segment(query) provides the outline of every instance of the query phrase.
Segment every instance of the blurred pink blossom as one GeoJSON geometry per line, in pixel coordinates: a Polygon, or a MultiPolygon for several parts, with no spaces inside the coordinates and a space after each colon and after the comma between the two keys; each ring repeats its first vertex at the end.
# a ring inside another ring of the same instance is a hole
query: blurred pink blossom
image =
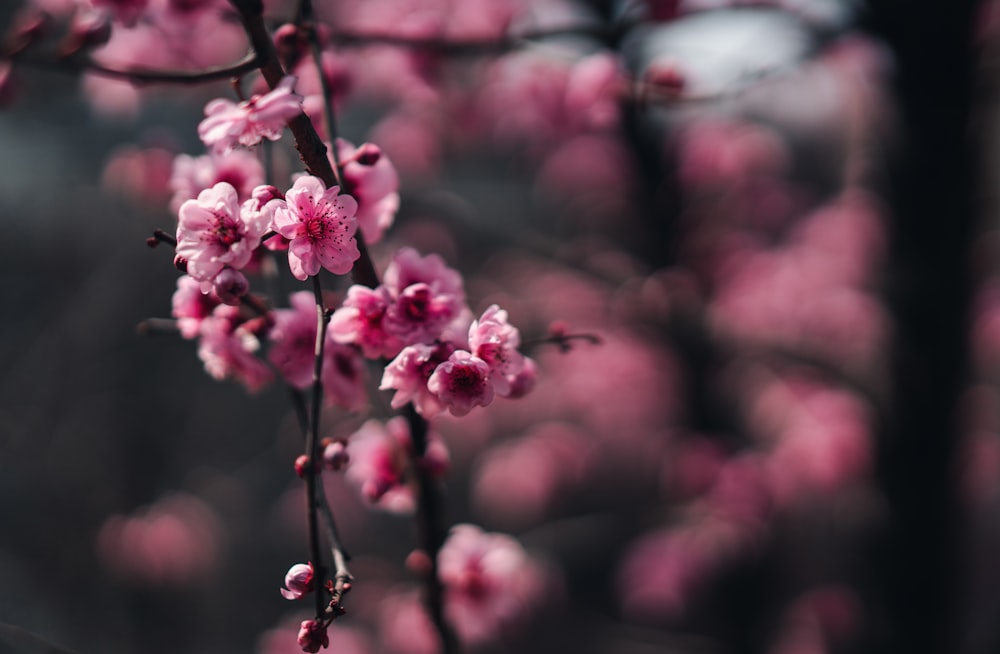
{"type": "MultiPolygon", "coordinates": [[[[410,460],[413,454],[410,433],[405,418],[398,416],[384,423],[376,420],[369,420],[348,439],[347,453],[349,458],[346,474],[348,481],[361,491],[363,497],[381,509],[395,513],[411,513],[415,506],[414,491],[408,480],[410,460]]],[[[433,475],[443,475],[448,469],[448,454],[443,442],[435,432],[431,431],[428,435],[427,451],[424,458],[424,464],[433,475]]]]}
{"type": "Polygon", "coordinates": [[[402,592],[389,595],[383,602],[380,613],[378,633],[385,649],[396,654],[439,654],[441,650],[440,638],[422,603],[419,592],[402,592]]]}
{"type": "Polygon", "coordinates": [[[256,356],[260,343],[255,333],[240,321],[239,308],[226,305],[220,305],[213,310],[212,315],[202,320],[199,333],[198,356],[202,360],[209,375],[218,380],[228,379],[232,378],[240,382],[251,392],[258,391],[271,382],[273,378],[271,371],[263,361],[256,356]]]}
{"type": "Polygon", "coordinates": [[[202,190],[213,187],[218,182],[227,182],[235,188],[240,202],[249,199],[254,188],[264,183],[264,173],[263,166],[255,155],[245,150],[233,150],[226,153],[211,152],[206,155],[195,157],[181,153],[173,160],[172,173],[169,180],[169,186],[173,193],[170,203],[171,210],[176,212],[184,201],[197,197],[202,190]]]}
{"type": "Polygon", "coordinates": [[[197,497],[176,493],[130,515],[113,515],[105,521],[97,536],[97,553],[102,564],[117,576],[130,582],[154,586],[179,587],[210,583],[222,552],[222,527],[214,510],[197,497]]]}
{"type": "Polygon", "coordinates": [[[346,298],[332,316],[329,325],[329,334],[338,343],[358,345],[367,358],[394,357],[402,350],[402,341],[386,332],[384,324],[385,315],[392,301],[387,288],[381,285],[375,289],[360,285],[352,285],[348,290],[346,298]]]}
{"type": "MultiPolygon", "coordinates": [[[[127,195],[134,199],[156,205],[162,205],[172,189],[171,172],[174,156],[172,151],[164,147],[141,148],[133,146],[124,146],[115,150],[106,163],[102,176],[102,186],[107,189],[112,189],[127,195]]],[[[198,191],[213,185],[209,184],[183,199],[195,198],[198,191]]],[[[171,210],[175,212],[179,207],[179,203],[175,206],[171,203],[171,210]]]]}
{"type": "Polygon", "coordinates": [[[280,139],[287,122],[302,112],[302,96],[292,91],[296,81],[293,76],[286,76],[274,89],[263,95],[255,95],[249,100],[237,104],[225,99],[214,99],[205,106],[205,118],[198,126],[199,136],[205,145],[217,151],[224,152],[240,145],[248,147],[258,144],[265,138],[273,141],[280,139]]]}
{"type": "Polygon", "coordinates": [[[438,570],[445,594],[445,613],[462,641],[469,644],[478,644],[498,637],[507,630],[528,619],[543,597],[546,582],[544,570],[531,559],[521,545],[511,536],[498,533],[488,533],[471,524],[460,524],[453,527],[448,537],[438,554],[438,570]]]}
{"type": "Polygon", "coordinates": [[[389,158],[375,144],[365,143],[357,147],[342,138],[337,140],[338,153],[346,186],[358,203],[357,216],[358,226],[367,244],[379,243],[388,228],[392,225],[399,207],[399,178],[395,168],[389,158]]]}
{"type": "Polygon", "coordinates": [[[473,502],[480,513],[519,527],[538,522],[554,504],[574,491],[585,488],[594,478],[595,469],[599,463],[599,453],[591,435],[581,428],[568,422],[547,422],[534,425],[521,437],[500,443],[482,452],[474,469],[473,502]]]}
{"type": "Polygon", "coordinates": [[[268,350],[268,359],[292,387],[302,390],[310,386],[313,380],[317,320],[315,299],[311,291],[300,291],[289,295],[290,309],[277,309],[272,312],[274,323],[268,335],[270,346],[268,350]]]}
{"type": "Polygon", "coordinates": [[[172,315],[177,321],[178,329],[183,337],[189,339],[195,338],[199,334],[201,322],[211,315],[216,306],[220,305],[220,300],[212,293],[207,294],[202,292],[200,283],[189,276],[183,275],[177,279],[177,289],[172,298],[172,315]]]}

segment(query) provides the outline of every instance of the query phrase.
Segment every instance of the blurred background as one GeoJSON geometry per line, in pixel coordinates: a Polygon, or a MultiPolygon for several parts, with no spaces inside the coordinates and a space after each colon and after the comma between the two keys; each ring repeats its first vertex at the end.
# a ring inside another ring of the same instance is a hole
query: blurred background
{"type": "MultiPolygon", "coordinates": [[[[322,63],[345,139],[378,144],[399,174],[400,211],[374,256],[380,270],[401,245],[439,254],[462,274],[474,314],[495,302],[508,310],[540,372],[532,394],[433,423],[450,450],[446,519],[516,536],[533,561],[531,589],[471,651],[676,653],[1000,652],[1000,568],[993,553],[1000,542],[1000,282],[997,278],[995,48],[1000,16],[993,2],[951,4],[829,1],[602,0],[316,1],[326,32],[322,63]],[[576,340],[568,352],[542,342],[554,329],[599,335],[600,345],[576,340]]],[[[95,72],[95,67],[198,70],[235,61],[247,51],[242,29],[228,5],[214,0],[21,0],[0,8],[7,44],[0,65],[0,298],[0,652],[295,653],[297,625],[309,612],[277,593],[289,565],[306,559],[303,488],[291,465],[302,448],[293,407],[280,383],[255,392],[206,375],[196,344],[147,319],[169,319],[177,276],[169,248],[145,246],[152,229],[175,230],[174,206],[187,195],[177,158],[206,156],[196,130],[207,100],[235,97],[229,83],[136,86],[95,72]],[[57,52],[82,34],[100,43],[61,58],[57,52]]],[[[346,617],[333,625],[331,652],[433,652],[416,608],[417,584],[403,563],[416,541],[412,520],[370,504],[344,474],[323,475],[356,576],[346,617]]],[[[346,439],[387,403],[376,396],[372,412],[326,411],[323,436],[346,439]]],[[[287,138],[253,150],[284,184],[300,167],[287,138]]],[[[280,307],[300,285],[280,265],[262,289],[280,307]]],[[[319,95],[317,68],[305,59],[295,71],[304,96],[319,95]]],[[[296,2],[264,3],[274,28],[295,16],[296,2]]]]}

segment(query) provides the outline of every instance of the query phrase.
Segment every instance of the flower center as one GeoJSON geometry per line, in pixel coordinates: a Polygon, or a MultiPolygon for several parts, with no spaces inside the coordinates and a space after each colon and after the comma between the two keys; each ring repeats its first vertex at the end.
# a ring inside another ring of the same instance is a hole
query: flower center
{"type": "Polygon", "coordinates": [[[239,241],[241,237],[239,230],[239,225],[229,217],[217,215],[217,220],[212,233],[216,240],[223,245],[229,246],[239,241]]]}

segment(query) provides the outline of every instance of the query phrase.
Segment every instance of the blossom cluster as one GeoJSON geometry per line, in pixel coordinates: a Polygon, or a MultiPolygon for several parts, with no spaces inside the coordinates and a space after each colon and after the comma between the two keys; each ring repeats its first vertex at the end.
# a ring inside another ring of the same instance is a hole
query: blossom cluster
{"type": "Polygon", "coordinates": [[[517,350],[521,339],[518,329],[509,323],[507,312],[492,304],[475,320],[466,304],[461,275],[435,254],[422,256],[411,248],[402,248],[395,255],[386,270],[383,283],[373,289],[357,284],[350,288],[342,306],[331,318],[330,331],[335,342],[356,345],[369,357],[392,358],[383,375],[379,389],[396,391],[390,404],[397,409],[411,401],[420,414],[428,418],[446,410],[456,416],[464,416],[476,406],[488,406],[496,396],[517,398],[531,388],[535,365],[517,350]]]}

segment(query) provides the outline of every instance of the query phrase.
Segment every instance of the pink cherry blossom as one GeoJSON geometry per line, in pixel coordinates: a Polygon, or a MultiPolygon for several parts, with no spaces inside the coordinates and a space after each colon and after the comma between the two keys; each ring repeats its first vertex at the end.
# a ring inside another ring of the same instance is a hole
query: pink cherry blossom
{"type": "Polygon", "coordinates": [[[151,505],[128,515],[115,514],[109,517],[100,528],[96,540],[96,554],[101,565],[119,579],[156,588],[203,588],[206,581],[216,578],[223,558],[225,535],[222,519],[211,506],[196,496],[180,493],[161,498],[151,505]]]}
{"type": "Polygon", "coordinates": [[[227,182],[219,182],[214,186],[201,192],[196,200],[189,200],[180,205],[176,254],[187,261],[187,274],[202,283],[202,290],[208,292],[216,276],[226,266],[238,269],[246,266],[267,228],[266,218],[261,214],[250,215],[248,221],[241,213],[235,188],[227,182]]]}
{"type": "Polygon", "coordinates": [[[383,645],[383,651],[393,652],[397,654],[439,654],[442,650],[440,637],[425,608],[419,592],[393,593],[382,602],[377,632],[383,645]]]}
{"type": "Polygon", "coordinates": [[[528,357],[523,357],[523,364],[521,370],[508,378],[510,386],[505,397],[515,399],[523,397],[533,390],[537,381],[537,365],[534,360],[528,357]]]}
{"type": "Polygon", "coordinates": [[[541,598],[547,581],[542,569],[527,554],[521,545],[511,536],[498,533],[487,533],[472,524],[460,524],[453,527],[437,558],[439,577],[445,590],[445,613],[463,642],[470,644],[478,644],[498,636],[506,629],[525,619],[541,598]]]}
{"type": "Polygon", "coordinates": [[[297,639],[299,645],[304,652],[308,652],[314,654],[322,648],[327,648],[329,645],[329,636],[325,625],[314,620],[305,620],[301,624],[297,639]]]}
{"type": "Polygon", "coordinates": [[[415,283],[405,288],[387,308],[384,322],[386,331],[406,344],[422,343],[429,344],[442,339],[442,334],[452,321],[459,317],[463,308],[457,295],[436,292],[433,287],[425,283],[415,283]]]}
{"type": "Polygon", "coordinates": [[[255,95],[249,100],[237,104],[225,99],[216,99],[208,103],[205,108],[206,118],[199,124],[198,133],[205,145],[219,151],[231,150],[238,145],[251,146],[258,144],[265,138],[273,141],[279,139],[288,121],[301,113],[303,97],[292,91],[296,80],[291,76],[285,76],[273,90],[263,95],[255,95]]]}
{"type": "Polygon", "coordinates": [[[352,196],[339,194],[339,187],[326,188],[321,180],[312,176],[305,175],[298,178],[286,195],[286,200],[277,202],[274,212],[273,225],[276,232],[289,239],[289,262],[292,273],[300,281],[318,273],[321,267],[337,274],[347,274],[360,255],[354,236],[357,229],[357,220],[355,216],[357,204],[352,196]]]}
{"type": "Polygon", "coordinates": [[[232,378],[238,380],[252,392],[258,391],[273,380],[270,370],[255,354],[261,345],[256,335],[244,324],[239,321],[239,308],[226,305],[218,305],[211,315],[201,322],[198,355],[203,362],[208,373],[214,378],[220,380],[232,378]]]}
{"type": "Polygon", "coordinates": [[[182,336],[187,339],[195,338],[199,332],[202,321],[212,314],[213,309],[220,304],[219,299],[213,294],[202,293],[200,283],[189,276],[185,275],[177,279],[177,289],[172,298],[172,315],[177,321],[177,326],[182,336]]]}
{"type": "Polygon", "coordinates": [[[380,241],[386,230],[392,225],[400,203],[398,191],[399,185],[399,178],[395,168],[387,156],[375,144],[365,143],[358,147],[343,139],[337,139],[337,147],[345,182],[358,203],[357,217],[359,227],[366,242],[372,244],[380,241]]]}
{"type": "Polygon", "coordinates": [[[472,323],[469,332],[469,346],[472,354],[488,364],[490,372],[490,380],[498,395],[505,396],[510,393],[512,380],[520,373],[524,366],[524,358],[517,349],[520,343],[520,335],[517,328],[508,323],[508,313],[494,304],[487,308],[479,320],[472,323]]]}
{"type": "Polygon", "coordinates": [[[493,401],[495,393],[494,387],[490,380],[490,366],[485,361],[463,350],[452,353],[448,360],[439,365],[428,380],[427,387],[454,416],[464,416],[475,406],[487,406],[493,401]]]}
{"type": "Polygon", "coordinates": [[[437,294],[454,296],[464,304],[465,296],[461,274],[449,267],[439,255],[433,254],[422,256],[412,248],[405,247],[398,250],[387,267],[382,281],[394,297],[398,297],[407,287],[419,283],[427,284],[437,294]]]}
{"type": "Polygon", "coordinates": [[[224,153],[212,152],[203,156],[195,157],[185,154],[180,154],[174,159],[169,185],[174,194],[170,201],[170,208],[177,212],[184,201],[197,197],[201,191],[223,181],[230,183],[236,190],[240,201],[248,200],[253,189],[264,182],[264,171],[262,165],[256,156],[244,150],[234,150],[224,153]]]}
{"type": "Polygon", "coordinates": [[[369,420],[349,438],[347,449],[349,464],[345,473],[348,481],[358,489],[366,500],[384,510],[395,513],[411,513],[416,505],[412,489],[406,482],[409,455],[408,450],[412,448],[405,418],[397,417],[384,424],[376,420],[369,420]]]}
{"type": "Polygon", "coordinates": [[[352,344],[359,347],[367,358],[390,357],[396,356],[402,348],[402,342],[397,338],[387,333],[384,324],[386,312],[392,300],[384,286],[373,289],[360,285],[353,285],[348,289],[347,296],[331,318],[328,329],[331,336],[337,343],[352,344]]]}
{"type": "Polygon", "coordinates": [[[394,300],[387,309],[384,322],[386,332],[398,338],[406,345],[419,343],[428,344],[444,339],[444,333],[453,322],[463,319],[466,308],[464,290],[460,274],[447,266],[439,256],[433,254],[422,257],[412,248],[401,248],[392,259],[384,274],[384,285],[394,300]]]}
{"type": "Polygon", "coordinates": [[[213,289],[217,297],[224,303],[229,305],[238,306],[243,298],[249,291],[249,283],[245,276],[240,271],[227,267],[221,270],[214,280],[213,285],[213,289]]]}
{"type": "Polygon", "coordinates": [[[385,367],[379,390],[397,390],[391,401],[392,408],[400,408],[408,402],[412,402],[417,411],[426,418],[430,418],[445,409],[439,398],[428,389],[427,383],[438,365],[446,361],[454,350],[453,346],[447,343],[442,343],[434,346],[419,344],[406,347],[385,367]]]}
{"type": "Polygon", "coordinates": [[[332,341],[328,333],[325,345],[321,379],[324,391],[324,401],[341,407],[349,411],[358,411],[367,406],[368,402],[366,383],[367,377],[365,363],[361,355],[355,348],[332,341]]]}
{"type": "Polygon", "coordinates": [[[304,564],[300,563],[292,566],[285,575],[285,588],[280,589],[282,596],[290,600],[300,599],[312,591],[314,572],[312,564],[304,564]]]}
{"type": "Polygon", "coordinates": [[[288,384],[300,390],[309,387],[313,379],[317,319],[315,299],[311,291],[302,291],[289,295],[290,308],[273,310],[274,324],[268,335],[270,346],[267,358],[282,375],[288,384]]]}

